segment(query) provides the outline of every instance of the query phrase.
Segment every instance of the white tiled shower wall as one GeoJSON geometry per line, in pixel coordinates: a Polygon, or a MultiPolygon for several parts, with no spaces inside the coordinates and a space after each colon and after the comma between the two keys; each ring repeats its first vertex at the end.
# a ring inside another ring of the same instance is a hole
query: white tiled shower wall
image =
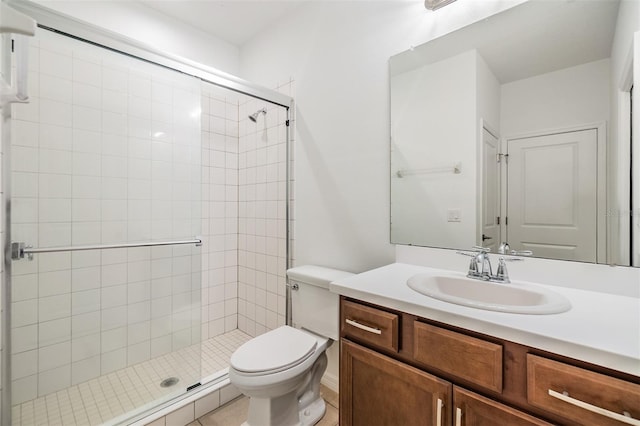
{"type": "MultiPolygon", "coordinates": [[[[287,176],[286,109],[204,83],[203,88],[202,142],[203,146],[203,235],[205,243],[203,260],[202,329],[204,338],[210,338],[237,328],[253,336],[260,334],[285,323],[286,303],[286,181],[287,176]],[[248,119],[249,115],[264,108],[268,113],[259,115],[256,124],[248,119]]],[[[294,82],[288,81],[278,86],[277,90],[291,97],[294,82]]]]}
{"type": "MultiPolygon", "coordinates": [[[[287,112],[285,108],[273,105],[254,99],[250,99],[240,104],[238,180],[239,189],[238,264],[238,328],[250,335],[255,336],[284,324],[286,320],[287,216],[287,112]],[[265,107],[268,113],[259,115],[256,123],[249,121],[248,116],[265,107]]],[[[286,81],[278,86],[277,90],[292,97],[293,81],[286,81]]]]}
{"type": "MultiPolygon", "coordinates": [[[[47,32],[43,30],[31,43],[30,68],[30,104],[14,106],[12,129],[13,239],[42,247],[182,238],[200,234],[200,81],[47,32]]],[[[12,310],[13,400],[16,404],[200,341],[200,310],[191,307],[200,304],[200,249],[182,246],[172,247],[38,254],[33,261],[14,261],[12,310]]]]}
{"type": "Polygon", "coordinates": [[[237,294],[238,282],[237,278],[238,250],[237,236],[238,230],[237,206],[238,202],[238,106],[241,95],[208,83],[202,83],[202,90],[202,214],[203,255],[202,264],[202,340],[214,337],[237,328],[237,294]]]}

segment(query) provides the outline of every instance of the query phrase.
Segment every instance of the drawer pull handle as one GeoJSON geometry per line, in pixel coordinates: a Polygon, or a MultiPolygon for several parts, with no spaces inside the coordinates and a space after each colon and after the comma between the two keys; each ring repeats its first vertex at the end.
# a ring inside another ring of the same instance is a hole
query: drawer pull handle
{"type": "Polygon", "coordinates": [[[350,319],[346,318],[348,319],[345,319],[346,323],[350,325],[360,329],[374,334],[380,335],[383,333],[380,329],[367,326],[350,319]]]}
{"type": "Polygon", "coordinates": [[[456,411],[455,426],[462,426],[462,409],[458,407],[456,407],[456,411]]]}
{"type": "Polygon", "coordinates": [[[553,397],[586,410],[605,416],[630,425],[640,426],[640,420],[638,420],[626,415],[616,413],[611,411],[588,403],[571,397],[570,397],[567,392],[560,393],[550,389],[548,391],[549,395],[553,397]]]}
{"type": "Polygon", "coordinates": [[[442,426],[442,414],[443,402],[441,398],[438,398],[437,402],[436,421],[436,425],[438,426],[442,426]]]}

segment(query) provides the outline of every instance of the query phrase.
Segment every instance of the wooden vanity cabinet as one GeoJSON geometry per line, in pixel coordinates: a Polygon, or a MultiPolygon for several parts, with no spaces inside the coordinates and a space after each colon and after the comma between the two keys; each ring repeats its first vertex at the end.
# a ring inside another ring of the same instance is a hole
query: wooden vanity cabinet
{"type": "Polygon", "coordinates": [[[346,340],[341,340],[341,351],[340,425],[346,426],[351,425],[371,426],[396,425],[410,426],[415,425],[451,425],[450,412],[452,393],[452,385],[448,382],[389,357],[346,340]]]}
{"type": "Polygon", "coordinates": [[[341,297],[340,386],[340,425],[387,426],[423,425],[444,426],[532,426],[551,425],[588,426],[640,424],[640,389],[640,377],[614,371],[529,347],[363,302],[341,297]],[[597,413],[575,404],[574,400],[604,409],[597,413]],[[615,416],[630,416],[630,422],[615,416]],[[572,398],[556,397],[558,393],[572,398]]]}

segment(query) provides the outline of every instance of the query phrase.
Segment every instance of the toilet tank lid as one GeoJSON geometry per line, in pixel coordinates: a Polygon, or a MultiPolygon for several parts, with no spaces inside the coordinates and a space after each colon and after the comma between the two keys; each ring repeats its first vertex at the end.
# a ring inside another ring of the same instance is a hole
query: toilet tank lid
{"type": "Polygon", "coordinates": [[[304,265],[296,267],[287,270],[287,277],[294,281],[301,282],[314,285],[319,287],[328,288],[331,282],[340,279],[349,277],[354,275],[353,273],[315,265],[304,265]]]}

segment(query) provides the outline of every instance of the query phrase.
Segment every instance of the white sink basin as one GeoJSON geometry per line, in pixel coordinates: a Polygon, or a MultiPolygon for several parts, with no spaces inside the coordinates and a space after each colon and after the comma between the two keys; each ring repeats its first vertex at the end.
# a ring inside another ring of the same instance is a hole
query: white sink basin
{"type": "Polygon", "coordinates": [[[417,292],[433,298],[452,303],[480,309],[511,313],[530,314],[551,314],[564,312],[572,308],[569,300],[559,294],[544,288],[516,281],[506,284],[471,279],[463,276],[445,275],[418,274],[408,279],[407,285],[417,292]]]}

